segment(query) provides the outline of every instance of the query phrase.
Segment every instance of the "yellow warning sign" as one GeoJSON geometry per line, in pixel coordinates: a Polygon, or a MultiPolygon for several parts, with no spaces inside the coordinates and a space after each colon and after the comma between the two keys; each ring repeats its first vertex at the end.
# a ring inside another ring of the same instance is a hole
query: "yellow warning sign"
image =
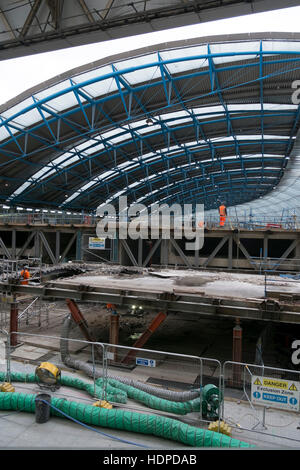
{"type": "Polygon", "coordinates": [[[289,390],[293,391],[297,391],[298,390],[294,383],[289,387],[289,390]]]}
{"type": "Polygon", "coordinates": [[[288,390],[288,382],[286,381],[279,380],[267,378],[265,379],[263,379],[263,386],[274,388],[280,388],[278,389],[288,390]]]}
{"type": "Polygon", "coordinates": [[[257,378],[254,383],[254,385],[262,385],[261,380],[260,382],[259,378],[257,378]]]}

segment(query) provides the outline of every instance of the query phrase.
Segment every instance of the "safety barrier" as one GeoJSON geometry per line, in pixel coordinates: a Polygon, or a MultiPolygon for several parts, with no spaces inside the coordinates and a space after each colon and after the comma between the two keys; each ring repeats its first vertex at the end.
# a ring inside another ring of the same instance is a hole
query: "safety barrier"
{"type": "MultiPolygon", "coordinates": [[[[50,336],[21,332],[13,333],[17,339],[17,347],[9,349],[9,353],[7,359],[7,363],[9,364],[10,378],[12,385],[17,387],[18,391],[30,393],[39,393],[44,389],[49,387],[56,397],[64,399],[72,399],[91,404],[98,400],[102,400],[104,391],[96,383],[96,378],[92,376],[79,377],[74,368],[68,366],[61,360],[60,347],[63,338],[55,336],[50,336]],[[56,384],[48,385],[42,384],[36,374],[36,368],[42,363],[47,363],[54,364],[61,372],[61,377],[56,384]]],[[[95,348],[101,349],[101,355],[103,355],[103,348],[101,344],[97,344],[79,339],[72,338],[68,339],[70,351],[74,354],[80,354],[90,363],[92,370],[96,368],[96,359],[95,348]]],[[[0,383],[4,378],[3,373],[0,373],[0,383]]]]}
{"type": "Polygon", "coordinates": [[[80,214],[64,213],[60,214],[53,212],[49,211],[43,212],[42,211],[38,213],[9,213],[0,215],[0,224],[14,224],[37,225],[88,225],[88,226],[96,224],[96,216],[92,215],[80,214]]]}
{"type": "Polygon", "coordinates": [[[3,377],[3,381],[5,382],[9,382],[10,380],[10,352],[9,354],[10,348],[10,340],[9,333],[4,328],[0,327],[0,372],[3,377]]]}
{"type": "Polygon", "coordinates": [[[219,408],[210,411],[206,409],[205,395],[207,391],[206,384],[214,385],[220,391],[218,377],[220,377],[221,364],[217,360],[201,358],[196,356],[154,350],[104,344],[105,352],[106,384],[119,387],[127,393],[128,397],[144,405],[151,407],[153,411],[161,411],[179,415],[189,415],[189,420],[208,421],[210,417],[219,418],[220,412],[219,408]],[[114,380],[116,365],[123,368],[121,376],[114,380]],[[124,380],[124,371],[127,371],[128,380],[124,380]],[[210,374],[205,377],[205,373],[210,374]]]}
{"type": "Polygon", "coordinates": [[[223,365],[223,389],[224,397],[222,415],[225,421],[235,429],[264,434],[266,439],[270,436],[283,440],[300,442],[300,436],[297,427],[299,421],[300,371],[282,369],[266,366],[226,361],[223,365]],[[225,398],[234,396],[234,406],[232,401],[225,398]]]}
{"type": "MultiPolygon", "coordinates": [[[[10,351],[9,359],[12,364],[11,371],[11,381],[18,383],[18,387],[24,388],[29,392],[34,384],[35,392],[42,386],[36,383],[35,369],[41,362],[50,362],[62,370],[62,385],[88,391],[92,399],[103,400],[129,410],[151,409],[153,413],[169,413],[176,416],[188,415],[190,422],[209,422],[213,419],[221,419],[221,409],[218,405],[219,394],[221,387],[221,364],[217,360],[168,352],[90,342],[72,338],[72,332],[66,337],[48,336],[20,332],[16,334],[18,346],[10,351]],[[77,371],[84,372],[83,384],[73,373],[77,371]]],[[[62,387],[55,392],[55,396],[65,396],[66,390],[62,387]]],[[[72,397],[82,400],[82,393],[78,396],[72,392],[72,397]]]]}
{"type": "MultiPolygon", "coordinates": [[[[300,372],[254,364],[250,364],[227,361],[222,365],[218,360],[168,352],[102,343],[95,343],[71,337],[60,337],[19,333],[17,334],[19,346],[10,350],[6,357],[5,365],[0,366],[0,381],[10,381],[18,393],[33,394],[40,393],[43,386],[35,374],[36,367],[42,363],[52,363],[62,371],[58,389],[53,389],[51,393],[57,404],[66,402],[89,407],[97,401],[101,402],[100,408],[112,405],[114,409],[132,414],[136,419],[137,413],[176,419],[196,426],[218,420],[219,424],[223,420],[231,426],[234,433],[244,432],[261,434],[296,443],[300,442],[300,438],[296,424],[299,416],[300,372]],[[280,412],[274,414],[274,409],[280,412]]],[[[9,337],[6,332],[5,339],[8,345],[9,337]]]]}
{"type": "MultiPolygon", "coordinates": [[[[96,225],[99,220],[98,215],[65,213],[58,213],[54,211],[44,211],[36,212],[5,213],[0,215],[0,224],[14,224],[37,225],[96,225]]],[[[228,214],[225,224],[223,228],[230,228],[251,230],[260,229],[266,229],[275,228],[287,230],[294,230],[300,228],[300,224],[296,215],[278,216],[273,217],[268,215],[263,216],[233,215],[228,214]]],[[[210,229],[215,228],[220,226],[219,215],[209,215],[205,217],[205,227],[210,229]]],[[[131,218],[122,218],[122,222],[130,222],[131,218]]],[[[195,221],[191,219],[191,226],[195,225],[195,221]]],[[[117,216],[116,221],[120,221],[117,216]]],[[[182,222],[186,224],[187,220],[182,222]]]]}
{"type": "MultiPolygon", "coordinates": [[[[282,216],[277,216],[273,217],[268,215],[263,216],[259,216],[239,215],[238,216],[229,214],[226,219],[225,225],[222,227],[225,229],[243,229],[248,230],[271,229],[296,230],[300,228],[300,224],[298,219],[296,215],[282,216]]],[[[220,219],[218,215],[209,215],[205,217],[205,227],[209,229],[216,228],[220,227],[220,219]]]]}

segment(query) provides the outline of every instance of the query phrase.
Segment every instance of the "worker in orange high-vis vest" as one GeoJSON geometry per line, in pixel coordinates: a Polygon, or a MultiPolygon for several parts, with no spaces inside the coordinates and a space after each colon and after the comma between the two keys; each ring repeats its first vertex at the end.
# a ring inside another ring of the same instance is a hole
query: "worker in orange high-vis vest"
{"type": "Polygon", "coordinates": [[[24,266],[20,274],[21,278],[21,284],[24,285],[28,285],[30,277],[30,273],[28,269],[28,266],[24,266]]]}
{"type": "Polygon", "coordinates": [[[226,203],[221,203],[221,205],[219,207],[220,223],[220,227],[222,227],[224,226],[226,221],[227,211],[225,204],[226,203]]]}

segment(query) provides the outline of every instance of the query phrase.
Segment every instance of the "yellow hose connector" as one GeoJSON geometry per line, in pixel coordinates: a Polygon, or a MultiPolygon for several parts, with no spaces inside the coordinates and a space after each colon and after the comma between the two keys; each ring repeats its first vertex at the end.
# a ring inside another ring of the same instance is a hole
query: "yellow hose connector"
{"type": "Polygon", "coordinates": [[[228,424],[223,421],[215,421],[211,423],[210,422],[208,429],[212,431],[217,432],[224,434],[228,436],[231,436],[231,428],[228,424]]]}
{"type": "Polygon", "coordinates": [[[7,382],[5,382],[0,385],[0,391],[3,392],[15,392],[15,388],[12,386],[13,385],[7,382]]]}
{"type": "Polygon", "coordinates": [[[114,407],[108,402],[104,400],[100,400],[96,402],[93,405],[93,406],[102,408],[111,409],[114,407]]]}

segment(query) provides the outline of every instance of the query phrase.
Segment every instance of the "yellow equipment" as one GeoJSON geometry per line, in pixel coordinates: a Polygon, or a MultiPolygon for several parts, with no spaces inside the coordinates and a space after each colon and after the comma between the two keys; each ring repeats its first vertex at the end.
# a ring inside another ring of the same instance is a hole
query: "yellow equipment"
{"type": "Polygon", "coordinates": [[[5,382],[0,385],[0,391],[3,392],[15,392],[15,388],[12,386],[13,385],[7,382],[5,382]]]}
{"type": "Polygon", "coordinates": [[[41,383],[47,386],[58,386],[60,380],[61,374],[61,370],[56,366],[51,363],[47,362],[43,362],[36,368],[35,373],[36,375],[39,379],[41,383]]]}
{"type": "Polygon", "coordinates": [[[210,422],[208,429],[212,431],[217,432],[224,434],[228,436],[231,436],[231,427],[223,421],[215,421],[211,423],[210,422]]]}
{"type": "Polygon", "coordinates": [[[93,405],[93,406],[102,408],[111,409],[114,407],[108,402],[104,400],[100,400],[96,402],[93,405]]]}

